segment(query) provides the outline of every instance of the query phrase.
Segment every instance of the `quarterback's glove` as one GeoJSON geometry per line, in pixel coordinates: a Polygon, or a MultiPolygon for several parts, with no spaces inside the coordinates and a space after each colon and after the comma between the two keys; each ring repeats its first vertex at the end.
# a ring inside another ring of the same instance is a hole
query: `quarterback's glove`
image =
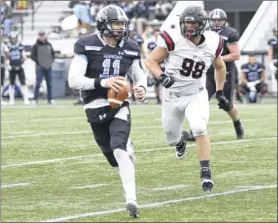
{"type": "Polygon", "coordinates": [[[228,111],[232,110],[230,108],[230,104],[228,99],[224,96],[223,91],[224,90],[218,90],[216,93],[216,99],[217,99],[219,103],[218,102],[219,109],[222,109],[228,112],[228,111]]]}
{"type": "Polygon", "coordinates": [[[166,88],[167,88],[171,87],[174,83],[174,82],[173,78],[164,74],[161,74],[159,78],[160,82],[162,85],[163,86],[166,88]]]}

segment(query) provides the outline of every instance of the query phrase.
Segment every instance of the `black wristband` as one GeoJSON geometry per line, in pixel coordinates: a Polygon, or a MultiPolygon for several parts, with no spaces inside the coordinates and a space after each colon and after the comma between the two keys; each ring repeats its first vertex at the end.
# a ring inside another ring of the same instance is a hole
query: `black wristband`
{"type": "Polygon", "coordinates": [[[101,79],[99,78],[95,78],[94,84],[95,88],[101,88],[102,87],[101,84],[101,79]]]}

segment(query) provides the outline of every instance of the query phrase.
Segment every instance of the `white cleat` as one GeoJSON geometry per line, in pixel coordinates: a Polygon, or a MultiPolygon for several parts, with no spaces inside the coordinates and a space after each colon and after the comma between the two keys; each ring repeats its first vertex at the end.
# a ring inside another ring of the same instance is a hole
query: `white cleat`
{"type": "Polygon", "coordinates": [[[26,100],[24,100],[24,104],[26,105],[30,105],[31,103],[28,99],[26,100]]]}
{"type": "Polygon", "coordinates": [[[9,103],[9,105],[14,105],[15,104],[14,100],[10,100],[9,103]]]}
{"type": "Polygon", "coordinates": [[[135,200],[127,200],[126,204],[126,208],[129,213],[130,216],[134,218],[138,218],[139,216],[139,209],[137,204],[135,200]]]}
{"type": "Polygon", "coordinates": [[[2,100],[1,100],[1,105],[3,106],[8,104],[4,101],[2,100]]]}

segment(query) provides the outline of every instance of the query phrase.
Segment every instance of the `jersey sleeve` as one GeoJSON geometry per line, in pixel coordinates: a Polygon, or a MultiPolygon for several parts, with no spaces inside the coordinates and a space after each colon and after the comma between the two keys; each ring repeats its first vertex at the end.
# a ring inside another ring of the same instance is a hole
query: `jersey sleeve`
{"type": "Polygon", "coordinates": [[[227,44],[231,44],[236,43],[239,41],[239,33],[237,31],[233,30],[229,35],[228,37],[227,44]]]}
{"type": "Polygon", "coordinates": [[[215,53],[215,58],[216,58],[220,55],[222,54],[224,42],[223,37],[222,39],[219,35],[219,41],[217,49],[215,53]]]}
{"type": "Polygon", "coordinates": [[[243,64],[241,67],[241,71],[245,73],[247,73],[249,70],[247,66],[249,66],[247,64],[243,64]]]}
{"type": "Polygon", "coordinates": [[[126,56],[128,57],[132,57],[134,59],[140,59],[141,57],[141,53],[139,45],[136,41],[129,39],[127,43],[127,44],[124,45],[123,50],[126,56]]]}
{"type": "Polygon", "coordinates": [[[164,31],[158,36],[157,45],[158,46],[159,46],[167,49],[169,52],[174,50],[175,48],[175,43],[173,39],[168,33],[169,32],[164,31]]]}
{"type": "Polygon", "coordinates": [[[272,38],[268,40],[267,44],[271,47],[273,46],[272,41],[273,43],[273,39],[272,38]]]}
{"type": "Polygon", "coordinates": [[[85,46],[82,39],[79,39],[74,45],[74,53],[79,54],[85,54],[85,46]]]}
{"type": "Polygon", "coordinates": [[[265,66],[263,64],[259,64],[258,70],[259,74],[260,72],[264,72],[265,70],[265,66]]]}

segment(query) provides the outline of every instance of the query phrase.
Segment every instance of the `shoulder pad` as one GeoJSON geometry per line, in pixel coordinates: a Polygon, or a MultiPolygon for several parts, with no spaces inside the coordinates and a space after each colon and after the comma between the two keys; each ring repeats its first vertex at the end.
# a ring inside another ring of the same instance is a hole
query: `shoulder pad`
{"type": "Polygon", "coordinates": [[[228,27],[226,29],[227,31],[228,43],[231,43],[239,41],[239,34],[234,28],[228,27]]]}
{"type": "Polygon", "coordinates": [[[222,37],[215,32],[213,31],[206,31],[205,30],[204,35],[206,39],[207,44],[213,49],[215,50],[215,57],[218,57],[222,52],[224,44],[224,41],[222,37]]]}
{"type": "Polygon", "coordinates": [[[177,44],[175,44],[181,37],[181,35],[179,31],[175,30],[166,30],[162,31],[160,35],[164,40],[167,46],[169,52],[175,50],[175,45],[177,44]]]}
{"type": "Polygon", "coordinates": [[[241,70],[244,72],[248,72],[249,71],[248,67],[248,63],[246,63],[241,66],[241,70]]]}
{"type": "Polygon", "coordinates": [[[74,53],[79,54],[85,54],[86,51],[92,50],[99,51],[101,50],[103,46],[100,40],[98,39],[97,34],[93,34],[86,36],[82,37],[78,40],[77,41],[74,45],[74,53]]]}
{"type": "Polygon", "coordinates": [[[124,52],[126,56],[135,57],[141,58],[140,57],[140,49],[139,44],[135,41],[129,38],[126,42],[122,48],[122,49],[124,52]]]}

